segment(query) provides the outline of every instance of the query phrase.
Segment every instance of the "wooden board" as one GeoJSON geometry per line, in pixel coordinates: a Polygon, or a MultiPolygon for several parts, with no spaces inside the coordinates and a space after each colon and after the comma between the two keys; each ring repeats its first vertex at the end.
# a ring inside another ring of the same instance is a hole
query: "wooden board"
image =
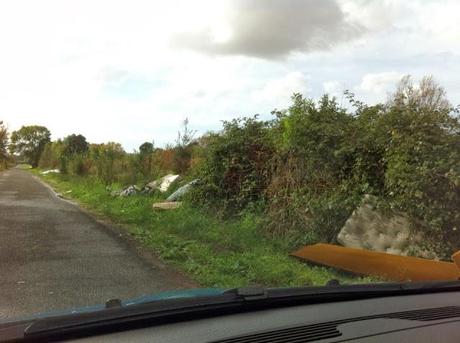
{"type": "Polygon", "coordinates": [[[431,260],[413,257],[395,255],[359,249],[345,247],[327,244],[317,244],[306,246],[290,255],[311,262],[324,265],[359,274],[376,276],[386,280],[403,281],[412,281],[457,280],[460,278],[460,273],[455,263],[431,260]]]}

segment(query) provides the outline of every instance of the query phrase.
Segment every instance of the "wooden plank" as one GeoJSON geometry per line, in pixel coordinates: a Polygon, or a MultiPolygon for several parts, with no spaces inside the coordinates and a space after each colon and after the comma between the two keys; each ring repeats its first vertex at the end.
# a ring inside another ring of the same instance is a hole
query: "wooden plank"
{"type": "Polygon", "coordinates": [[[460,273],[455,263],[431,260],[413,257],[395,255],[359,249],[343,247],[329,244],[317,244],[306,246],[290,255],[311,262],[324,265],[359,274],[376,276],[383,279],[398,281],[422,281],[445,280],[458,280],[460,277],[460,273]]]}

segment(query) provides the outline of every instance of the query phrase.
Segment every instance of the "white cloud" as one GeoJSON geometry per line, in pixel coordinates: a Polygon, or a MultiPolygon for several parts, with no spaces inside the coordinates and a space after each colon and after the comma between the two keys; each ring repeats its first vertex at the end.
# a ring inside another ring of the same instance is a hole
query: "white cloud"
{"type": "Polygon", "coordinates": [[[371,73],[367,74],[363,76],[361,83],[356,87],[356,90],[361,92],[370,99],[373,100],[383,101],[390,91],[394,90],[397,83],[402,78],[403,74],[393,71],[389,71],[391,72],[371,73]]]}
{"type": "Polygon", "coordinates": [[[233,0],[228,3],[227,12],[220,25],[216,26],[210,26],[189,32],[184,32],[177,35],[175,40],[178,45],[213,54],[256,56],[269,59],[284,57],[292,52],[316,51],[328,49],[339,43],[348,41],[360,35],[364,29],[356,22],[347,21],[341,8],[335,0],[233,0]]]}
{"type": "Polygon", "coordinates": [[[407,52],[422,52],[447,51],[459,53],[460,49],[459,41],[460,37],[460,3],[456,0],[413,0],[409,1],[389,0],[340,0],[341,5],[349,20],[358,22],[367,29],[364,33],[369,33],[361,43],[366,44],[379,38],[383,45],[400,47],[395,52],[400,54],[407,52]],[[389,40],[392,39],[393,45],[389,40]]]}
{"type": "MultiPolygon", "coordinates": [[[[398,0],[340,0],[340,3],[344,12],[350,20],[357,21],[369,30],[373,31],[392,28],[396,25],[400,25],[403,20],[410,18],[408,15],[411,6],[408,1],[404,3],[398,0]]],[[[413,4],[417,1],[410,1],[413,4]]]]}
{"type": "Polygon", "coordinates": [[[92,142],[119,141],[129,150],[147,140],[162,144],[173,141],[182,120],[188,116],[192,126],[202,131],[220,128],[220,120],[258,113],[268,116],[272,109],[289,106],[291,93],[300,92],[316,98],[324,91],[339,96],[344,89],[353,89],[358,97],[367,101],[383,101],[402,74],[412,74],[416,78],[430,73],[444,85],[453,104],[460,103],[460,44],[460,2],[450,0],[400,2],[396,0],[369,1],[275,0],[232,0],[221,1],[207,0],[171,0],[167,2],[140,0],[63,1],[59,0],[17,0],[0,2],[0,117],[14,130],[25,124],[40,124],[49,127],[55,139],[73,133],[82,133],[92,142]],[[209,49],[194,51],[179,49],[173,44],[178,34],[205,32],[210,33],[211,45],[227,46],[218,54],[209,54],[209,49]],[[318,43],[317,37],[327,37],[332,49],[318,43]],[[313,25],[325,29],[319,36],[311,32],[313,25]],[[237,18],[234,9],[248,9],[237,18]],[[289,15],[275,16],[273,9],[289,15]],[[310,8],[315,1],[320,1],[321,6],[310,8]],[[260,56],[265,59],[246,57],[240,55],[260,56]],[[283,61],[273,56],[288,56],[283,61]]]}
{"type": "Polygon", "coordinates": [[[256,91],[254,95],[254,99],[261,104],[269,104],[273,106],[271,107],[280,109],[286,107],[290,104],[292,95],[295,93],[300,93],[306,95],[310,90],[308,83],[308,77],[300,72],[292,72],[280,78],[270,80],[264,85],[262,89],[256,91]]]}
{"type": "Polygon", "coordinates": [[[341,82],[336,80],[332,80],[334,81],[329,81],[323,82],[323,88],[324,92],[332,96],[337,97],[343,94],[344,90],[345,90],[341,82]]]}

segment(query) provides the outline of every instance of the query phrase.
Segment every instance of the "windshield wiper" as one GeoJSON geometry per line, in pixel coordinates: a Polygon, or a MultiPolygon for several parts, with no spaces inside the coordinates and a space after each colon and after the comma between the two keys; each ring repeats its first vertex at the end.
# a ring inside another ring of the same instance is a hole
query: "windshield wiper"
{"type": "Polygon", "coordinates": [[[229,290],[220,295],[161,300],[127,306],[110,308],[99,311],[38,319],[29,323],[24,333],[24,338],[32,341],[43,340],[49,341],[55,339],[72,338],[140,327],[150,326],[170,322],[184,321],[213,316],[279,307],[295,306],[318,303],[333,302],[392,296],[419,294],[437,292],[460,291],[460,281],[448,281],[446,282],[388,283],[363,284],[355,285],[339,285],[319,287],[281,288],[268,289],[262,288],[238,288],[229,290]]]}
{"type": "Polygon", "coordinates": [[[350,299],[360,299],[376,297],[404,295],[429,293],[433,292],[456,291],[460,291],[460,281],[431,281],[429,282],[389,283],[377,283],[346,285],[341,285],[336,283],[323,287],[297,287],[268,289],[260,288],[237,288],[226,291],[225,294],[233,294],[246,302],[251,301],[261,302],[262,299],[267,299],[271,305],[281,304],[294,301],[298,304],[313,303],[331,301],[344,301],[350,299]]]}

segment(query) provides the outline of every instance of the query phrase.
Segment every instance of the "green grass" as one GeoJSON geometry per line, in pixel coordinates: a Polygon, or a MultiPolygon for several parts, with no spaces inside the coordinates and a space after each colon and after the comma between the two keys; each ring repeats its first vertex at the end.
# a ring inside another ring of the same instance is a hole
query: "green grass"
{"type": "Polygon", "coordinates": [[[266,237],[260,232],[259,217],[255,215],[247,215],[241,219],[230,221],[222,221],[185,204],[177,210],[160,212],[152,210],[152,203],[159,200],[158,196],[134,196],[125,198],[111,197],[104,186],[94,179],[55,174],[41,175],[36,171],[32,171],[57,190],[76,200],[84,207],[117,223],[122,224],[138,239],[157,253],[163,260],[188,274],[204,287],[233,287],[253,285],[261,285],[269,287],[286,286],[324,285],[329,279],[338,279],[345,283],[367,282],[372,279],[352,277],[329,268],[306,264],[288,256],[289,250],[284,242],[266,237]]]}

